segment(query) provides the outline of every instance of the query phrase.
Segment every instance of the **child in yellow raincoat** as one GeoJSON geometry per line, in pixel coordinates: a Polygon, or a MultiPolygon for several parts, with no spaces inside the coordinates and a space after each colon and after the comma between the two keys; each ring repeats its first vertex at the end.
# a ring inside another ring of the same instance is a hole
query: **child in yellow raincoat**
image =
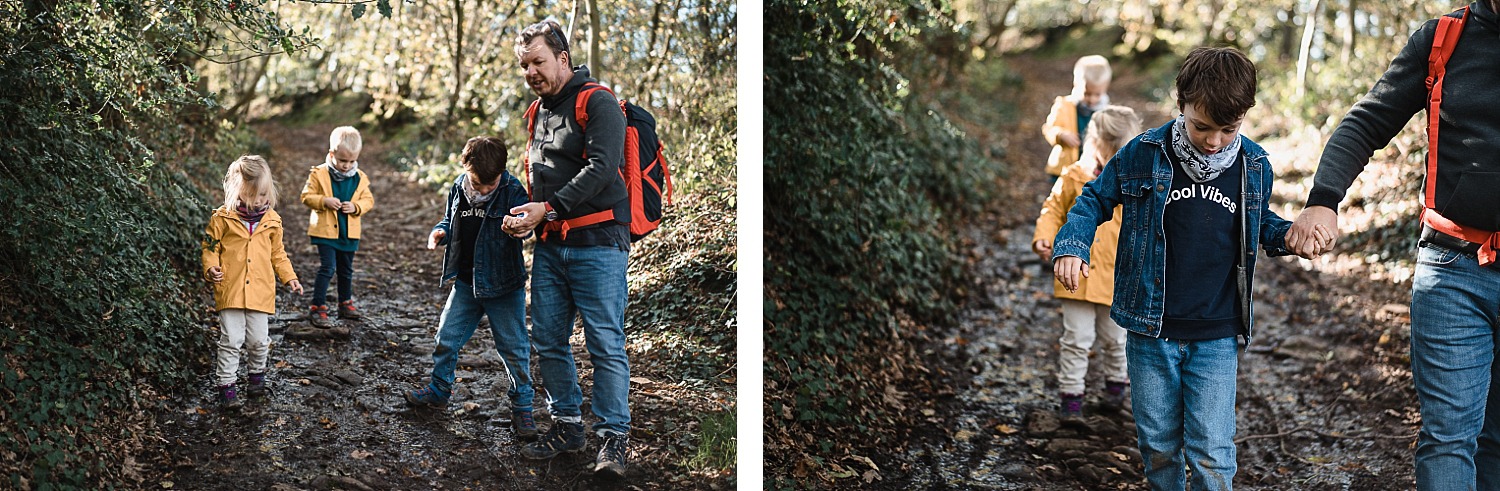
{"type": "Polygon", "coordinates": [[[215,305],[221,321],[216,370],[219,397],[223,409],[234,409],[243,406],[235,385],[242,347],[249,357],[247,395],[259,395],[265,392],[265,375],[269,350],[268,322],[275,309],[276,278],[280,277],[295,293],[301,294],[302,289],[284,249],[281,218],[273,209],[277,195],[269,164],[261,156],[241,156],[231,164],[224,180],[225,200],[208,221],[202,251],[204,277],[214,284],[215,305]]]}

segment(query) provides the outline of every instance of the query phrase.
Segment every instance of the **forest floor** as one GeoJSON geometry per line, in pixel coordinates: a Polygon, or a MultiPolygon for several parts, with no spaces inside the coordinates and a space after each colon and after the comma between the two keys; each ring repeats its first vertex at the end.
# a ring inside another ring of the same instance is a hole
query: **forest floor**
{"type": "MultiPolygon", "coordinates": [[[[331,124],[288,125],[272,121],[254,125],[255,133],[268,142],[282,197],[278,210],[284,219],[284,243],[306,293],[298,296],[280,287],[277,313],[272,320],[268,398],[250,399],[242,411],[218,410],[207,376],[199,386],[179,393],[157,417],[166,439],[162,449],[137,458],[147,469],[144,486],[153,489],[259,489],[283,491],[310,489],[391,490],[430,489],[724,489],[733,486],[733,357],[701,356],[720,376],[694,376],[663,354],[673,350],[653,349],[652,334],[627,327],[630,356],[633,424],[629,471],[622,481],[595,479],[591,472],[601,439],[590,436],[586,451],[535,462],[518,456],[522,443],[510,430],[509,383],[485,321],[461,352],[454,395],[448,410],[409,409],[401,394],[427,383],[438,320],[451,287],[438,285],[443,250],[426,250],[425,242],[432,225],[442,218],[443,196],[395,169],[384,147],[367,136],[359,166],[370,176],[377,205],[366,218],[354,275],[355,300],[365,319],[339,322],[335,329],[314,329],[305,318],[319,260],[305,234],[309,214],[297,199],[309,167],[321,163],[331,124]],[[704,420],[728,412],[728,462],[719,467],[688,464],[702,443],[704,420]]],[[[592,374],[580,327],[572,339],[585,397],[584,411],[588,425],[592,374]]],[[[532,362],[538,425],[543,432],[551,424],[535,355],[532,362]]],[[[329,305],[333,305],[336,287],[329,286],[329,305]]],[[[632,276],[638,267],[633,253],[632,276]]]]}
{"type": "MultiPolygon", "coordinates": [[[[918,396],[931,402],[914,416],[911,442],[878,460],[887,473],[881,487],[893,489],[1146,489],[1130,410],[1105,407],[1099,398],[1104,380],[1091,371],[1084,418],[1059,418],[1056,371],[1061,321],[1049,268],[1029,248],[1036,213],[1050,186],[1041,166],[1049,150],[1039,131],[1055,95],[1066,90],[1073,59],[1019,57],[1006,61],[1025,77],[1017,124],[990,136],[1005,141],[1013,158],[1009,176],[998,186],[1005,195],[988,215],[975,220],[962,233],[976,279],[958,326],[935,335],[925,354],[939,361],[930,375],[940,381],[933,393],[918,396]]],[[[1408,489],[1413,487],[1412,450],[1420,421],[1409,369],[1409,283],[1375,279],[1355,268],[1325,267],[1331,262],[1262,257],[1255,278],[1256,337],[1239,358],[1237,410],[1238,473],[1235,479],[1237,489],[1360,490],[1408,489]]],[[[1289,141],[1264,141],[1281,176],[1278,197],[1296,210],[1306,192],[1290,182],[1312,174],[1318,148],[1289,141]]],[[[1169,117],[1158,100],[1150,100],[1143,82],[1117,70],[1111,93],[1115,103],[1134,107],[1143,117],[1143,129],[1158,126],[1169,117]]],[[[1287,219],[1296,218],[1283,202],[1277,210],[1287,219]]],[[[1252,138],[1265,129],[1246,129],[1252,138]]]]}

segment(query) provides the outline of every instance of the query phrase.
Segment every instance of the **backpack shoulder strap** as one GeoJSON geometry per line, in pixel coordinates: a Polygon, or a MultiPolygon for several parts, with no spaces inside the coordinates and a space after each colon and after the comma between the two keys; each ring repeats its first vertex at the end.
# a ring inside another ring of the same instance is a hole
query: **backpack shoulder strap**
{"type": "Polygon", "coordinates": [[[1442,87],[1444,79],[1446,64],[1450,58],[1466,24],[1469,8],[1465,6],[1439,18],[1428,60],[1428,75],[1425,80],[1428,97],[1427,116],[1429,145],[1427,155],[1427,174],[1424,192],[1424,203],[1426,208],[1435,208],[1435,193],[1439,128],[1439,112],[1442,101],[1442,87]]]}
{"type": "Polygon", "coordinates": [[[531,102],[524,115],[526,120],[527,136],[526,150],[523,154],[523,168],[526,182],[525,183],[529,199],[531,195],[530,173],[529,160],[530,150],[534,137],[534,130],[536,119],[542,100],[539,98],[531,102]]]}
{"type": "Polygon", "coordinates": [[[576,98],[575,107],[575,119],[581,128],[586,128],[589,117],[587,111],[587,106],[590,96],[595,92],[599,90],[603,90],[613,95],[612,90],[600,84],[591,82],[585,84],[580,90],[576,98]]]}

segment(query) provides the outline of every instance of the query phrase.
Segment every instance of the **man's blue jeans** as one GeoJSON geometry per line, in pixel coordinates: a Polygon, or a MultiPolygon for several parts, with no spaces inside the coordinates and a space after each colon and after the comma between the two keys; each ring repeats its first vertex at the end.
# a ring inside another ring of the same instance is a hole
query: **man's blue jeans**
{"type": "Polygon", "coordinates": [[[1500,323],[1500,271],[1479,266],[1476,257],[1429,244],[1419,248],[1417,268],[1413,279],[1411,349],[1413,377],[1423,419],[1415,456],[1417,487],[1421,490],[1455,490],[1500,489],[1500,393],[1491,384],[1497,377],[1495,359],[1497,327],[1500,323]]]}
{"type": "Polygon", "coordinates": [[[547,390],[551,415],[565,421],[581,417],[582,393],[569,339],[572,334],[575,316],[581,316],[593,370],[592,411],[601,421],[593,427],[595,432],[629,433],[629,361],[625,350],[624,317],[628,288],[626,275],[629,252],[613,246],[572,247],[538,243],[534,251],[531,294],[532,336],[539,356],[540,372],[547,390]]]}
{"type": "Polygon", "coordinates": [[[455,378],[454,374],[460,351],[476,330],[481,316],[488,315],[496,350],[503,360],[510,379],[509,397],[512,403],[512,410],[532,410],[534,392],[530,376],[530,345],[525,326],[525,292],[522,288],[495,298],[478,299],[473,296],[473,286],[457,280],[454,285],[442,314],[433,357],[432,388],[450,394],[455,378]]]}
{"type": "Polygon", "coordinates": [[[1131,332],[1127,340],[1127,365],[1132,388],[1132,407],[1137,428],[1139,449],[1145,462],[1145,474],[1152,490],[1183,491],[1187,482],[1185,466],[1192,467],[1192,490],[1230,490],[1237,469],[1236,451],[1233,440],[1235,433],[1235,408],[1238,344],[1235,337],[1196,341],[1154,338],[1131,332]]]}
{"type": "Polygon", "coordinates": [[[327,245],[319,244],[317,246],[321,263],[315,281],[311,305],[325,305],[326,301],[325,297],[330,283],[336,272],[338,279],[338,301],[343,302],[352,299],[352,262],[355,252],[344,252],[327,245]]]}

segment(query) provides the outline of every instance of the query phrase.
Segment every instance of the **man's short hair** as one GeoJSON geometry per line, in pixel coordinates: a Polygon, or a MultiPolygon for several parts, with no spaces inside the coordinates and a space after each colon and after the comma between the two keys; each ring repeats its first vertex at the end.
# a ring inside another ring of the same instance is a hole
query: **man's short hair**
{"type": "Polygon", "coordinates": [[[569,51],[569,47],[566,35],[558,22],[550,18],[531,25],[522,30],[517,39],[515,47],[518,51],[527,46],[536,38],[540,36],[551,51],[556,56],[569,51]]]}
{"type": "Polygon", "coordinates": [[[460,162],[464,169],[478,179],[479,183],[486,184],[493,183],[504,170],[508,156],[506,147],[501,139],[485,136],[470,138],[466,143],[460,157],[460,162]]]}
{"type": "Polygon", "coordinates": [[[1195,104],[1217,124],[1228,125],[1241,118],[1254,106],[1257,87],[1257,68],[1242,52],[1230,47],[1201,47],[1193,49],[1183,63],[1181,70],[1175,79],[1179,109],[1195,104]]]}

